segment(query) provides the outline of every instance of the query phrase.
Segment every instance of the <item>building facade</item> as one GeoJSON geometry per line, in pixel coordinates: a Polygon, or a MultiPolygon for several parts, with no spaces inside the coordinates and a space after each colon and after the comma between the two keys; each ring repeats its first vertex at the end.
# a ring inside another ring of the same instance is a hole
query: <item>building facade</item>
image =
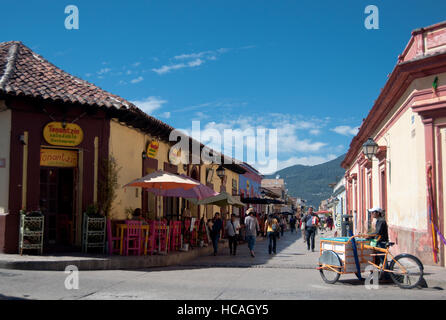
{"type": "Polygon", "coordinates": [[[346,171],[345,177],[347,201],[347,212],[353,215],[355,232],[366,232],[371,229],[372,222],[367,209],[378,206],[384,209],[389,229],[389,240],[397,244],[391,249],[396,252],[406,252],[416,255],[426,264],[445,264],[445,247],[440,241],[435,228],[444,235],[444,212],[446,203],[443,197],[446,173],[444,168],[446,133],[446,21],[432,26],[413,31],[412,36],[370,112],[350,144],[350,148],[342,164],[346,171]],[[364,154],[362,146],[370,137],[378,146],[377,152],[370,160],[364,154]],[[427,188],[431,182],[433,188],[427,188]]]}
{"type": "MultiPolygon", "coordinates": [[[[174,128],[146,114],[130,102],[71,75],[58,68],[18,41],[0,43],[0,252],[18,253],[19,221],[20,210],[31,211],[40,211],[45,215],[44,246],[45,251],[64,251],[80,247],[82,236],[82,216],[88,207],[95,205],[104,210],[108,172],[111,162],[115,164],[117,179],[116,196],[107,212],[109,219],[126,220],[133,209],[141,208],[144,216],[149,219],[179,220],[184,216],[208,218],[221,209],[213,206],[198,206],[185,199],[169,197],[157,197],[139,188],[122,188],[129,182],[157,170],[186,175],[216,190],[238,194],[239,176],[247,171],[231,161],[225,161],[225,175],[222,179],[213,174],[219,164],[205,164],[201,162],[184,164],[182,157],[173,147],[175,143],[169,140],[169,136],[174,128]]],[[[220,155],[223,163],[225,155],[220,155]]]]}

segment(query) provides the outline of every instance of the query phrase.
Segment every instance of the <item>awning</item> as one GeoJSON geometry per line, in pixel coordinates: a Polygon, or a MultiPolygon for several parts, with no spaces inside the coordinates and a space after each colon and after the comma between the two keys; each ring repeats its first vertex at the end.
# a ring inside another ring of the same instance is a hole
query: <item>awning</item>
{"type": "Polygon", "coordinates": [[[248,204],[285,204],[285,202],[278,200],[274,199],[260,198],[244,198],[240,200],[243,201],[241,202],[248,204]]]}

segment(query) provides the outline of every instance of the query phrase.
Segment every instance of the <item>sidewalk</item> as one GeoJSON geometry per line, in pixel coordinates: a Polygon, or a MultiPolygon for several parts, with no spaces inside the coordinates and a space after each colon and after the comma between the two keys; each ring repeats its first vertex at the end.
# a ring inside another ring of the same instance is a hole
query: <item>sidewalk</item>
{"type": "MultiPolygon", "coordinates": [[[[177,265],[204,255],[208,256],[214,251],[210,243],[209,246],[201,248],[196,247],[186,252],[170,252],[166,255],[128,256],[93,254],[76,253],[65,255],[29,255],[9,254],[0,254],[0,269],[37,270],[43,270],[64,271],[67,266],[74,265],[80,270],[108,270],[131,269],[141,269],[155,267],[163,267],[177,265]]],[[[229,242],[225,241],[218,245],[223,249],[227,248],[229,242]]]]}

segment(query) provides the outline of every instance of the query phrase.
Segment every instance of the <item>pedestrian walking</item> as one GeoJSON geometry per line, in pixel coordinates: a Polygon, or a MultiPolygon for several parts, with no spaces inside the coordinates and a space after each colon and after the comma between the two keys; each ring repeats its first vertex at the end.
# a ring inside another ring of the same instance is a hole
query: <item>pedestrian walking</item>
{"type": "Polygon", "coordinates": [[[246,234],[248,243],[248,247],[250,251],[251,257],[255,257],[254,249],[256,240],[257,233],[260,229],[258,221],[255,217],[254,214],[254,210],[253,208],[249,208],[246,213],[249,215],[245,218],[246,234]]]}
{"type": "Polygon", "coordinates": [[[276,233],[279,228],[279,224],[276,218],[271,214],[270,214],[267,219],[266,221],[264,230],[267,235],[268,240],[269,242],[268,246],[268,250],[269,254],[273,254],[272,253],[276,254],[276,239],[277,241],[276,233]]]}
{"type": "Polygon", "coordinates": [[[315,237],[317,228],[319,223],[319,219],[317,215],[313,212],[313,208],[311,206],[308,210],[308,214],[305,218],[305,227],[306,239],[308,251],[310,251],[310,244],[312,252],[314,252],[315,244],[315,237]]]}
{"type": "Polygon", "coordinates": [[[229,243],[230,255],[236,255],[237,245],[237,229],[236,224],[235,222],[236,218],[235,214],[231,214],[231,219],[226,223],[225,230],[228,237],[229,243]]]}
{"type": "Polygon", "coordinates": [[[218,211],[214,216],[212,223],[211,236],[214,252],[214,256],[216,256],[218,251],[218,242],[220,238],[221,233],[223,224],[222,225],[222,221],[220,218],[220,214],[218,211]]]}
{"type": "Polygon", "coordinates": [[[332,216],[329,216],[327,219],[327,223],[328,227],[330,230],[331,231],[332,231],[333,225],[333,220],[332,216]]]}
{"type": "Polygon", "coordinates": [[[303,240],[304,244],[306,241],[306,237],[305,226],[305,222],[306,214],[305,216],[302,212],[300,227],[301,233],[303,240]]]}
{"type": "Polygon", "coordinates": [[[290,232],[293,233],[295,233],[293,232],[297,230],[295,230],[296,228],[296,218],[293,216],[291,216],[290,220],[289,224],[290,222],[290,232]]]}
{"type": "Polygon", "coordinates": [[[280,220],[280,228],[281,236],[283,237],[285,231],[287,226],[287,224],[286,220],[285,215],[282,214],[280,220]]]}

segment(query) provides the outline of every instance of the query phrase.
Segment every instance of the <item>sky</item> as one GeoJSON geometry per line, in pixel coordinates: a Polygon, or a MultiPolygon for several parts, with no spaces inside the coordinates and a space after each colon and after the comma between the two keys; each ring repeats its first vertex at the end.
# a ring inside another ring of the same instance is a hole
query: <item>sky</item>
{"type": "MultiPolygon", "coordinates": [[[[20,41],[60,68],[134,103],[146,112],[176,128],[190,132],[192,121],[199,121],[203,142],[218,150],[223,150],[218,140],[210,138],[211,134],[228,128],[242,133],[261,128],[277,131],[277,169],[296,164],[313,165],[333,159],[347,152],[351,140],[368,113],[409,40],[412,30],[446,20],[446,1],[366,1],[358,0],[320,1],[206,0],[106,1],[56,0],[51,1],[3,1],[0,23],[0,42],[14,40],[20,41]],[[366,29],[364,22],[369,15],[364,10],[369,4],[378,7],[379,29],[366,29]],[[66,29],[65,20],[72,12],[64,13],[67,5],[76,5],[79,15],[79,29],[66,29]]],[[[254,149],[246,148],[244,161],[254,149]]],[[[262,173],[272,173],[262,167],[262,173]]]]}

